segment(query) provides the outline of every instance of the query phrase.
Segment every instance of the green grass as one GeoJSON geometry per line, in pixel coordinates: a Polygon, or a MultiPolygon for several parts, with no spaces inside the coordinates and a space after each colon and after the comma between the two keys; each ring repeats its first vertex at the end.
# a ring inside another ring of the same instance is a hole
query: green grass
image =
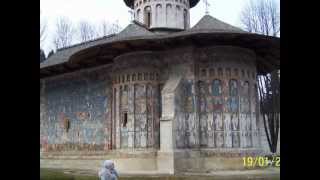
{"type": "MultiPolygon", "coordinates": [[[[257,178],[237,177],[233,176],[220,178],[215,177],[203,176],[181,176],[178,175],[174,176],[142,176],[120,177],[119,180],[240,180],[257,179],[261,180],[265,179],[272,180],[280,180],[280,177],[257,178]]],[[[44,169],[40,169],[40,180],[99,180],[98,176],[83,175],[67,174],[60,170],[44,169]]]]}
{"type": "Polygon", "coordinates": [[[83,175],[66,174],[60,170],[42,169],[40,171],[40,180],[99,180],[99,178],[98,177],[83,175]]]}

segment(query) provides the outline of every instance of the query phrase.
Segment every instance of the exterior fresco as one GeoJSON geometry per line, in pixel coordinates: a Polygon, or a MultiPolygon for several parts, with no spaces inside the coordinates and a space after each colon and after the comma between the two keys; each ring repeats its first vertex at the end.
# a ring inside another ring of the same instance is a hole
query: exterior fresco
{"type": "Polygon", "coordinates": [[[146,90],[146,86],[144,85],[136,85],[135,88],[135,147],[138,148],[145,148],[147,145],[147,117],[146,90]]]}
{"type": "Polygon", "coordinates": [[[115,116],[116,126],[120,132],[114,132],[115,136],[120,136],[117,141],[118,143],[115,148],[120,149],[136,148],[138,149],[155,148],[159,147],[159,139],[160,107],[159,102],[160,104],[159,84],[155,82],[159,77],[158,73],[150,72],[132,73],[128,73],[120,71],[114,74],[113,88],[121,92],[120,95],[116,94],[114,95],[120,98],[120,103],[115,103],[113,108],[115,112],[115,116]],[[121,109],[118,113],[117,109],[121,109]],[[121,79],[125,76],[124,80],[121,79]]]}
{"type": "Polygon", "coordinates": [[[229,131],[231,130],[232,132],[231,136],[228,134],[232,139],[232,147],[238,147],[240,146],[239,119],[239,96],[238,91],[239,93],[239,88],[238,81],[233,79],[232,78],[229,82],[229,104],[228,113],[230,116],[231,129],[230,127],[229,126],[229,131]]]}
{"type": "Polygon", "coordinates": [[[189,79],[184,82],[183,91],[185,104],[184,109],[177,114],[176,133],[175,141],[177,149],[193,148],[197,147],[204,148],[253,148],[254,140],[253,134],[259,132],[253,130],[252,117],[256,115],[253,112],[255,108],[251,102],[256,100],[251,94],[252,85],[250,84],[252,77],[247,77],[247,70],[235,68],[230,68],[212,67],[209,65],[199,66],[199,80],[195,84],[193,79],[189,79]]]}
{"type": "MultiPolygon", "coordinates": [[[[145,66],[144,70],[132,68],[130,62],[126,64],[123,59],[120,68],[113,72],[110,79],[108,70],[104,69],[72,73],[68,76],[46,79],[40,83],[40,118],[41,134],[40,143],[43,150],[91,150],[160,148],[160,130],[161,105],[161,90],[166,80],[169,76],[168,74],[159,74],[158,70],[145,66]]],[[[187,149],[204,148],[208,149],[239,148],[250,148],[259,147],[259,136],[258,125],[256,121],[256,95],[255,82],[254,72],[245,65],[235,68],[218,64],[213,63],[183,64],[180,68],[186,71],[178,90],[179,98],[175,97],[175,116],[173,129],[174,133],[175,149],[187,149]]]]}
{"type": "Polygon", "coordinates": [[[41,103],[40,124],[40,144],[43,151],[64,149],[69,150],[87,149],[90,150],[104,150],[109,148],[110,138],[109,133],[110,124],[107,123],[110,118],[110,88],[107,86],[108,82],[108,78],[105,73],[101,73],[99,70],[95,72],[85,73],[81,73],[68,77],[60,77],[55,79],[44,81],[43,84],[40,99],[41,103]]]}

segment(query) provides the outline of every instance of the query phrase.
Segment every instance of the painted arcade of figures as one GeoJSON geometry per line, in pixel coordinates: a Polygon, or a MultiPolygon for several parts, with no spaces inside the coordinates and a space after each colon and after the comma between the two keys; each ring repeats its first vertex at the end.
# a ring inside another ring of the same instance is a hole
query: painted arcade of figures
{"type": "MultiPolygon", "coordinates": [[[[256,89],[255,84],[256,80],[255,73],[249,70],[234,68],[213,68],[200,68],[199,79],[196,83],[194,79],[188,79],[184,81],[181,106],[175,123],[176,145],[177,148],[251,148],[259,147],[258,140],[258,131],[256,121],[256,89]]],[[[158,81],[158,73],[139,73],[127,74],[118,76],[114,88],[115,101],[120,103],[115,103],[116,126],[120,128],[116,136],[120,137],[117,141],[117,148],[125,149],[128,148],[155,148],[159,147],[159,123],[161,111],[160,110],[160,84],[158,81]]]]}
{"type": "Polygon", "coordinates": [[[144,72],[142,73],[137,73],[121,75],[117,76],[117,80],[115,80],[113,85],[115,102],[119,102],[120,103],[115,103],[113,108],[115,113],[114,115],[116,120],[115,124],[117,125],[116,137],[121,137],[116,139],[116,148],[126,149],[127,148],[159,148],[159,117],[160,119],[159,110],[159,86],[157,82],[159,74],[152,72],[144,72]]]}
{"type": "Polygon", "coordinates": [[[177,119],[175,131],[177,135],[175,140],[177,148],[191,148],[195,147],[210,148],[250,148],[259,147],[258,140],[258,131],[256,121],[256,97],[257,93],[255,85],[256,79],[254,72],[247,70],[235,68],[200,68],[200,76],[198,81],[191,79],[186,80],[184,87],[185,102],[183,102],[184,106],[177,119]]]}

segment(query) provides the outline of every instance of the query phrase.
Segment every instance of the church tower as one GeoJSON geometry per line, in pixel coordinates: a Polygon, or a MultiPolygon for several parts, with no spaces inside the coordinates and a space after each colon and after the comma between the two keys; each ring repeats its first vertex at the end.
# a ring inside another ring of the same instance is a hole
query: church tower
{"type": "Polygon", "coordinates": [[[127,6],[134,10],[134,20],[143,24],[151,30],[184,30],[190,28],[190,14],[189,10],[197,4],[200,0],[124,0],[127,6]]]}

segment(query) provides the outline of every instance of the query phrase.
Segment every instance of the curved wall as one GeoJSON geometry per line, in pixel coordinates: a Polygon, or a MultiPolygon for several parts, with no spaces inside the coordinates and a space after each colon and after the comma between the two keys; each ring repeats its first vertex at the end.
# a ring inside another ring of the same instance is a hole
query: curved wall
{"type": "Polygon", "coordinates": [[[134,19],[137,21],[142,23],[146,25],[150,28],[163,28],[182,29],[186,29],[190,27],[189,4],[188,0],[134,0],[134,19]],[[148,14],[150,11],[150,20],[148,20],[148,14]]]}

